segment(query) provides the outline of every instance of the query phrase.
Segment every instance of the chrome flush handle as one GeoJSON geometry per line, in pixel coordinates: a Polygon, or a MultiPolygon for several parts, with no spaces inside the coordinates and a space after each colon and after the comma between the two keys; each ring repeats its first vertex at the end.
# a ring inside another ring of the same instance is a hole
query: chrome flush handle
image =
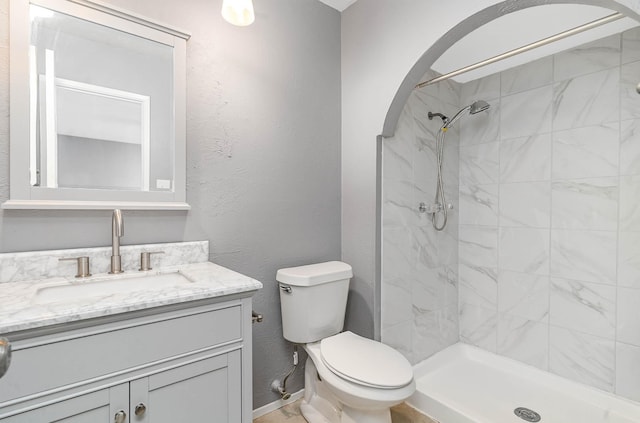
{"type": "Polygon", "coordinates": [[[284,292],[290,294],[292,293],[292,287],[290,286],[280,285],[280,289],[284,292]]]}

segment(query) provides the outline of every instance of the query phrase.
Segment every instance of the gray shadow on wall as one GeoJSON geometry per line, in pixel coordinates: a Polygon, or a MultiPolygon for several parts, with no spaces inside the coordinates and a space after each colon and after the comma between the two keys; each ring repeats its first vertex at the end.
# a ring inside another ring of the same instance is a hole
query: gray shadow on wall
{"type": "MultiPolygon", "coordinates": [[[[112,210],[4,210],[0,216],[0,234],[2,232],[0,252],[14,252],[77,248],[98,247],[111,245],[111,222],[112,210]]],[[[122,210],[126,232],[122,239],[122,245],[188,241],[185,237],[185,230],[187,211],[156,211],[122,210]]]]}
{"type": "Polygon", "coordinates": [[[374,339],[374,315],[369,299],[373,298],[372,286],[355,276],[351,282],[347,304],[345,320],[345,329],[365,337],[374,339]]]}

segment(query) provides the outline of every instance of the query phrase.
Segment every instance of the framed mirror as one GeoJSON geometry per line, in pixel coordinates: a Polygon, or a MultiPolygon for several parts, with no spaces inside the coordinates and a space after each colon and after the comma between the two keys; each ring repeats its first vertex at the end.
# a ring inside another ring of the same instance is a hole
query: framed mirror
{"type": "Polygon", "coordinates": [[[104,4],[86,0],[16,0],[11,6],[10,75],[11,92],[10,141],[10,199],[1,207],[30,209],[47,208],[99,209],[106,208],[139,209],[188,209],[185,190],[185,70],[187,33],[104,4]]]}

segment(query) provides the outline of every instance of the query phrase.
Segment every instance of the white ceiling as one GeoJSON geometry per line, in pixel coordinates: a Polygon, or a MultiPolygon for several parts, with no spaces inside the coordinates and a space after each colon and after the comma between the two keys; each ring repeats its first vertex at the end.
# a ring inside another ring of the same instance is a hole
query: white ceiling
{"type": "Polygon", "coordinates": [[[341,12],[351,5],[351,4],[356,3],[354,2],[358,0],[318,0],[336,9],[341,12]]]}

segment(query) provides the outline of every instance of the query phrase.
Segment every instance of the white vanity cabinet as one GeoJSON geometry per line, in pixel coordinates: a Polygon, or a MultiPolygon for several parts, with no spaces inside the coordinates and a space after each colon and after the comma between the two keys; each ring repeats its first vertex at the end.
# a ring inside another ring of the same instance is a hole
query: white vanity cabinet
{"type": "Polygon", "coordinates": [[[224,297],[138,311],[40,329],[8,334],[13,346],[12,366],[0,381],[0,423],[74,422],[81,423],[173,423],[177,422],[248,423],[252,421],[251,384],[251,292],[224,297]]]}

